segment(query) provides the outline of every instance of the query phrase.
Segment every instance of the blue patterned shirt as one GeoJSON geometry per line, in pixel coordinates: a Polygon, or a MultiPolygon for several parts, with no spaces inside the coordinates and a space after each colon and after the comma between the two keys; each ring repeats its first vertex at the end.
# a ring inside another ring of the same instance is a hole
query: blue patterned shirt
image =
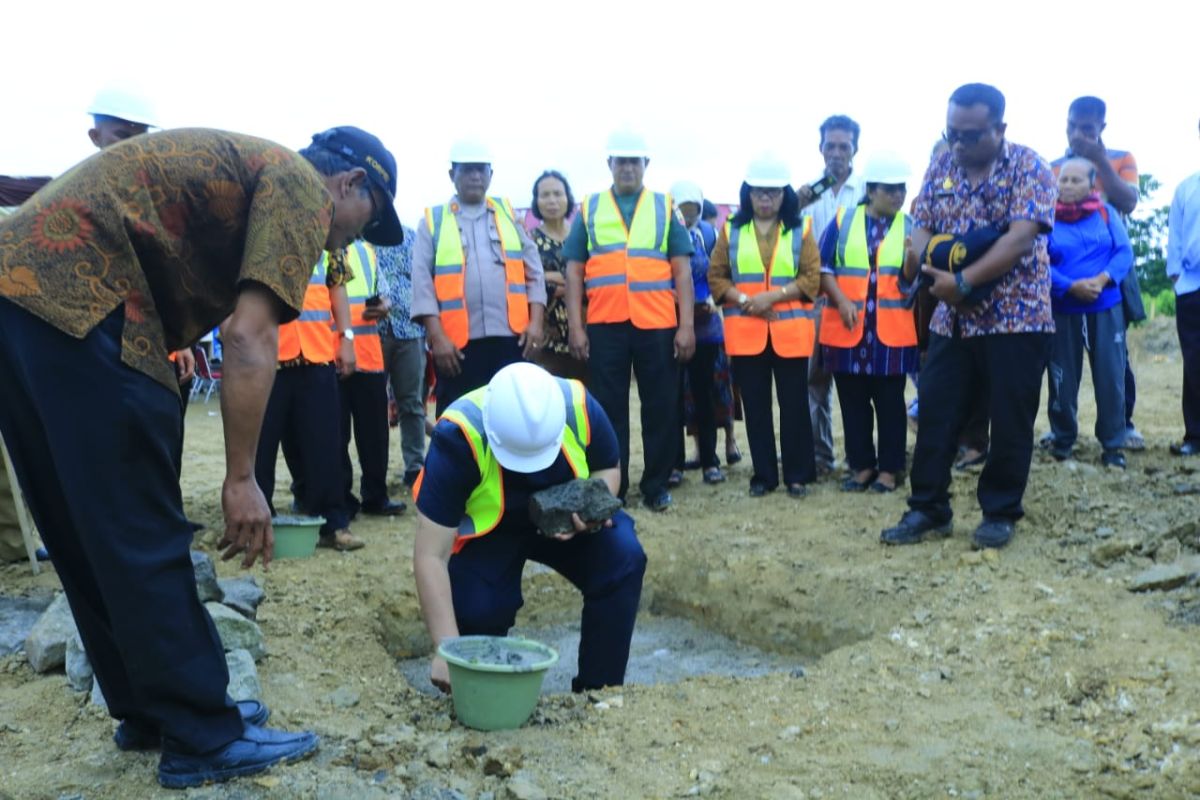
{"type": "Polygon", "coordinates": [[[377,247],[380,293],[386,297],[390,304],[389,315],[378,322],[381,335],[399,339],[416,339],[425,337],[425,330],[423,326],[412,321],[410,314],[412,302],[412,255],[417,233],[412,229],[404,225],[404,241],[401,245],[388,247],[377,247]]]}
{"type": "Polygon", "coordinates": [[[1003,275],[989,297],[974,307],[956,310],[943,302],[937,306],[930,329],[941,336],[951,337],[956,320],[963,337],[1007,333],[1054,332],[1051,308],[1051,284],[1046,234],[1053,228],[1057,185],[1048,163],[1030,148],[1005,141],[988,178],[972,188],[964,170],[955,163],[952,152],[944,153],[929,165],[912,216],[915,226],[937,233],[963,234],[980,227],[1002,228],[1017,220],[1035,221],[1040,229],[1032,251],[1003,275]]]}

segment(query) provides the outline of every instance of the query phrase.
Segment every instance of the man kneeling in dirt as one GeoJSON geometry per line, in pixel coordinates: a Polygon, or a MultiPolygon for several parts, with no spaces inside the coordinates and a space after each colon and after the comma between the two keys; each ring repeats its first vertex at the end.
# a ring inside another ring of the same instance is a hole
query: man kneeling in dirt
{"type": "MultiPolygon", "coordinates": [[[[453,402],[436,424],[422,474],[413,488],[419,517],[414,549],[414,568],[423,616],[435,644],[460,635],[506,635],[523,603],[520,584],[524,564],[529,558],[553,568],[579,588],[584,597],[578,674],[571,683],[575,692],[623,683],[646,563],[631,517],[621,510],[602,523],[574,518],[575,532],[544,536],[532,524],[528,510],[530,494],[578,478],[601,477],[615,496],[620,483],[619,452],[615,431],[597,401],[578,382],[555,378],[541,368],[524,362],[505,367],[486,385],[453,402]]],[[[431,668],[431,681],[445,692],[450,690],[447,663],[435,655],[431,668]]]]}

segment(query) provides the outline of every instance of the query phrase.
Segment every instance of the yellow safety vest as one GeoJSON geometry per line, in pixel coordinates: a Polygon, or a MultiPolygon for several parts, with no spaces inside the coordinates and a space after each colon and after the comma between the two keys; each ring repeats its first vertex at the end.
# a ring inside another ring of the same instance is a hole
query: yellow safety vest
{"type": "MultiPolygon", "coordinates": [[[[352,329],[354,333],[354,346],[358,371],[369,372],[382,372],[384,368],[380,336],[377,321],[365,319],[363,315],[366,309],[365,300],[369,297],[377,294],[377,255],[373,245],[359,239],[347,247],[347,260],[354,277],[346,284],[352,329]]],[[[335,346],[339,335],[334,331],[335,346]]]]}
{"type": "MultiPolygon", "coordinates": [[[[453,552],[458,553],[466,543],[490,532],[499,524],[504,514],[503,470],[489,447],[483,421],[482,405],[487,386],[468,393],[452,403],[443,413],[441,419],[447,419],[459,427],[470,446],[481,476],[479,482],[468,498],[464,516],[458,527],[453,552]]],[[[590,423],[587,413],[586,392],[580,381],[557,378],[568,410],[561,449],[576,477],[583,479],[590,475],[585,452],[591,439],[590,423]]],[[[424,476],[423,470],[413,488],[414,501],[418,498],[424,476]]]]}
{"type": "MultiPolygon", "coordinates": [[[[858,310],[857,324],[851,329],[846,328],[836,308],[829,304],[823,313],[820,338],[821,344],[843,348],[855,348],[863,338],[870,273],[870,256],[868,249],[865,206],[858,206],[847,211],[838,221],[839,238],[833,267],[839,287],[858,310]]],[[[884,345],[895,347],[915,346],[917,342],[916,329],[910,304],[905,299],[899,285],[913,221],[901,211],[894,218],[876,253],[876,334],[884,345]]]]}
{"type": "MultiPolygon", "coordinates": [[[[432,236],[434,253],[434,283],[441,323],[447,335],[457,348],[465,347],[469,339],[469,316],[465,296],[465,278],[466,258],[455,214],[459,207],[454,203],[425,210],[426,222],[432,236]]],[[[529,312],[522,245],[509,200],[488,197],[486,203],[493,213],[503,252],[505,269],[508,321],[513,332],[519,336],[528,328],[529,312]]]]}
{"type": "MultiPolygon", "coordinates": [[[[732,356],[750,356],[764,353],[769,341],[774,352],[782,357],[803,358],[812,355],[815,333],[814,321],[816,316],[813,303],[792,299],[773,304],[778,318],[769,322],[763,318],[744,314],[737,303],[728,303],[723,308],[726,352],[732,356]]],[[[752,220],[740,228],[735,228],[728,221],[725,228],[729,249],[732,281],[739,292],[750,295],[791,284],[795,281],[804,239],[811,236],[812,219],[806,216],[800,229],[784,230],[780,222],[776,247],[769,265],[764,265],[752,220]]]]}

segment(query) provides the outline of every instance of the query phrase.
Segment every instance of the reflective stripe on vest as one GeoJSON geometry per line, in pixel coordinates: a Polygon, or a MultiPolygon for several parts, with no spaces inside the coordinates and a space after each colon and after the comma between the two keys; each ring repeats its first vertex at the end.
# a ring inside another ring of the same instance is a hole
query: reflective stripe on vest
{"type": "MultiPolygon", "coordinates": [[[[377,322],[365,319],[366,299],[377,294],[377,255],[373,246],[359,239],[347,248],[347,261],[353,275],[352,279],[346,284],[356,360],[356,370],[363,372],[382,372],[384,367],[380,337],[377,322]]],[[[333,334],[335,347],[339,344],[340,338],[335,330],[333,334]]]]}
{"type": "MultiPolygon", "coordinates": [[[[858,310],[856,325],[848,330],[834,305],[827,305],[823,313],[820,338],[821,344],[844,348],[854,348],[863,339],[865,314],[871,268],[867,237],[865,206],[859,206],[849,210],[839,222],[839,234],[834,266],[835,275],[840,289],[858,310]]],[[[892,347],[916,346],[917,342],[915,324],[911,308],[905,301],[900,285],[902,270],[912,226],[911,219],[901,212],[896,215],[875,254],[876,286],[876,334],[884,345],[892,347]]]]}
{"type": "MultiPolygon", "coordinates": [[[[465,300],[465,279],[466,257],[455,213],[458,209],[457,203],[426,209],[426,221],[432,237],[434,254],[434,287],[439,306],[440,321],[447,335],[457,348],[465,347],[469,339],[469,314],[465,300]]],[[[488,197],[486,203],[491,211],[500,240],[504,263],[508,321],[513,333],[520,335],[528,327],[529,315],[522,244],[511,206],[507,200],[488,197]]]]}
{"type": "Polygon", "coordinates": [[[639,197],[628,228],[612,191],[587,196],[580,207],[588,240],[589,257],[584,266],[584,286],[587,298],[587,320],[588,324],[630,322],[639,329],[673,329],[677,324],[674,284],[668,253],[668,236],[673,205],[670,195],[643,190],[639,197]]]}
{"type": "MultiPolygon", "coordinates": [[[[483,418],[482,405],[487,387],[482,387],[468,393],[451,404],[441,416],[459,426],[470,447],[481,476],[478,484],[468,498],[464,516],[458,527],[453,552],[457,554],[470,540],[488,534],[499,524],[504,514],[503,470],[488,445],[483,418]]],[[[591,438],[590,422],[587,415],[586,393],[581,382],[558,378],[558,383],[562,391],[567,410],[566,421],[561,449],[576,478],[587,478],[590,474],[585,453],[591,438]]],[[[419,495],[424,477],[423,471],[413,488],[414,502],[419,495]]]]}
{"type": "MultiPolygon", "coordinates": [[[[773,351],[780,356],[798,358],[811,356],[813,350],[816,312],[812,304],[795,299],[778,302],[773,307],[779,318],[770,322],[760,317],[744,314],[736,303],[724,305],[726,352],[730,355],[756,355],[765,351],[769,338],[773,351]]],[[[776,245],[769,267],[764,267],[752,220],[738,229],[726,222],[732,280],[738,291],[749,296],[791,284],[795,281],[804,239],[811,236],[812,219],[807,217],[799,230],[784,230],[781,224],[777,223],[778,233],[776,245]]]]}
{"type": "Polygon", "coordinates": [[[323,252],[315,267],[307,286],[302,309],[297,320],[281,325],[278,334],[278,360],[283,363],[301,356],[313,364],[325,364],[333,361],[336,353],[335,341],[331,335],[332,321],[330,294],[326,282],[327,253],[323,252]]]}

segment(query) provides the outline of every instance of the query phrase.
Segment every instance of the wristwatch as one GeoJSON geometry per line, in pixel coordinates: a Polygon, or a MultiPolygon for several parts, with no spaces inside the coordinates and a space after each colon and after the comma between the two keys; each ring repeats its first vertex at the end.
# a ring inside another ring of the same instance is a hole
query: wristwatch
{"type": "Polygon", "coordinates": [[[970,294],[973,288],[969,282],[964,277],[962,272],[955,272],[955,284],[961,296],[965,298],[970,294]]]}
{"type": "Polygon", "coordinates": [[[339,338],[350,341],[353,341],[354,337],[354,332],[352,329],[348,329],[344,331],[339,331],[339,338]]]}
{"type": "Polygon", "coordinates": [[[749,300],[748,296],[744,293],[739,293],[737,299],[738,304],[741,305],[745,304],[749,300]]]}

